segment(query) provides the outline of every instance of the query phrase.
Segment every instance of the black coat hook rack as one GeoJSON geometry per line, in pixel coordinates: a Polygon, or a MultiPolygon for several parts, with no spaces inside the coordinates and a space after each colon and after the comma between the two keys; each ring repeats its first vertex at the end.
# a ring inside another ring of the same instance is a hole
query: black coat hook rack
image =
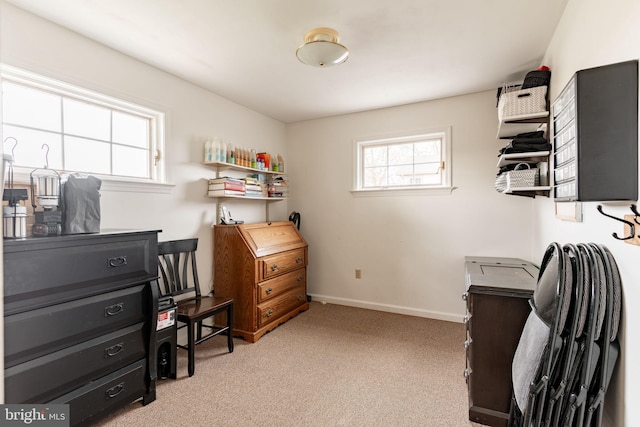
{"type": "MultiPolygon", "coordinates": [[[[615,220],[624,223],[630,227],[630,234],[624,237],[619,237],[615,232],[611,234],[615,239],[620,240],[627,240],[635,238],[635,225],[633,222],[607,214],[603,210],[602,205],[598,205],[597,210],[604,216],[615,220]]],[[[640,214],[636,213],[635,209],[635,205],[632,205],[632,210],[636,216],[640,215],[640,214]]],[[[634,221],[638,224],[640,223],[634,217],[634,221]]]]}
{"type": "Polygon", "coordinates": [[[630,209],[634,215],[634,219],[633,217],[635,223],[640,225],[640,223],[638,220],[638,216],[639,218],[640,214],[637,209],[637,207],[635,204],[631,204],[630,207],[630,209]]]}

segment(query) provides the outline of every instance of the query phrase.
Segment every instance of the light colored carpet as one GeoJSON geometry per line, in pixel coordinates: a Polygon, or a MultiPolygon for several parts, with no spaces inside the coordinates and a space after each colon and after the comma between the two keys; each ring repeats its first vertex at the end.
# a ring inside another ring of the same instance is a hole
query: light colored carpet
{"type": "Polygon", "coordinates": [[[189,378],[186,372],[186,351],[178,349],[178,380],[159,380],[156,401],[146,406],[136,402],[100,421],[99,426],[279,426],[390,426],[451,427],[476,425],[468,420],[468,402],[466,386],[462,373],[465,367],[465,353],[462,346],[466,334],[461,324],[335,305],[312,302],[309,310],[300,314],[252,344],[235,338],[235,353],[227,353],[225,337],[215,338],[197,347],[195,375],[189,378]]]}

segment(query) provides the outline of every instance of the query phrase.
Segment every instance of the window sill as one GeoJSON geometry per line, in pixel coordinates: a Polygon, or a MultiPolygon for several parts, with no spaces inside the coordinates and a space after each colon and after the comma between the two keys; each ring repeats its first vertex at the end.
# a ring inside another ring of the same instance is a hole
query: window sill
{"type": "MultiPolygon", "coordinates": [[[[95,174],[95,176],[101,180],[101,186],[100,191],[115,192],[130,192],[145,193],[170,194],[175,186],[175,184],[171,184],[148,181],[138,181],[134,180],[118,179],[111,178],[95,174]]],[[[30,186],[30,174],[16,168],[14,175],[14,185],[22,187],[30,186]]]]}
{"type": "Polygon", "coordinates": [[[175,186],[175,184],[170,184],[154,182],[145,182],[125,181],[109,179],[102,179],[102,183],[100,191],[123,192],[149,193],[166,194],[170,194],[175,186]]]}
{"type": "Polygon", "coordinates": [[[401,188],[373,189],[369,190],[355,189],[350,191],[353,197],[368,197],[391,196],[404,196],[427,195],[451,195],[453,191],[457,187],[442,187],[432,188],[424,187],[410,188],[404,187],[406,188],[401,188]]]}

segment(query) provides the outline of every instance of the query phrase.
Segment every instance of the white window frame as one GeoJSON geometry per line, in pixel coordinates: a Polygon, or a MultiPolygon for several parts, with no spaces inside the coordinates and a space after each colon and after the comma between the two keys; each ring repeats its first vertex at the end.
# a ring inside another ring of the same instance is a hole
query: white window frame
{"type": "MultiPolygon", "coordinates": [[[[7,81],[70,98],[87,102],[91,104],[144,117],[150,119],[149,154],[150,178],[140,178],[90,173],[102,180],[101,190],[111,191],[155,192],[168,193],[174,185],[166,184],[166,162],[164,158],[165,128],[165,116],[163,112],[104,94],[40,75],[26,70],[0,63],[0,82],[7,81]]],[[[15,181],[29,182],[30,168],[15,166],[14,171],[15,181]]],[[[63,173],[70,173],[75,171],[57,171],[63,173]]],[[[9,135],[3,135],[3,140],[9,135]]],[[[5,146],[5,150],[10,149],[5,146]]]]}
{"type": "Polygon", "coordinates": [[[358,138],[354,140],[354,159],[352,196],[377,196],[392,195],[390,196],[425,194],[450,194],[454,188],[452,184],[451,139],[451,126],[434,129],[428,129],[409,132],[358,138]],[[363,148],[372,145],[391,145],[404,142],[421,141],[436,138],[441,138],[441,153],[440,160],[444,167],[442,171],[442,182],[438,185],[428,185],[420,184],[403,186],[383,187],[371,189],[363,187],[362,179],[364,167],[363,148]]]}

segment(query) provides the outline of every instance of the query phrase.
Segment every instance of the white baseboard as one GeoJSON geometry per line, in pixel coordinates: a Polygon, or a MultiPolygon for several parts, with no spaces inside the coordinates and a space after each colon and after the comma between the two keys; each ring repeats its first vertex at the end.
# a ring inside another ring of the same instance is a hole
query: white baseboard
{"type": "Polygon", "coordinates": [[[387,312],[414,316],[453,322],[462,323],[464,316],[456,314],[439,312],[413,308],[393,305],[376,303],[365,301],[344,298],[332,297],[323,295],[309,294],[313,301],[317,301],[323,303],[327,303],[374,310],[387,312]]]}

